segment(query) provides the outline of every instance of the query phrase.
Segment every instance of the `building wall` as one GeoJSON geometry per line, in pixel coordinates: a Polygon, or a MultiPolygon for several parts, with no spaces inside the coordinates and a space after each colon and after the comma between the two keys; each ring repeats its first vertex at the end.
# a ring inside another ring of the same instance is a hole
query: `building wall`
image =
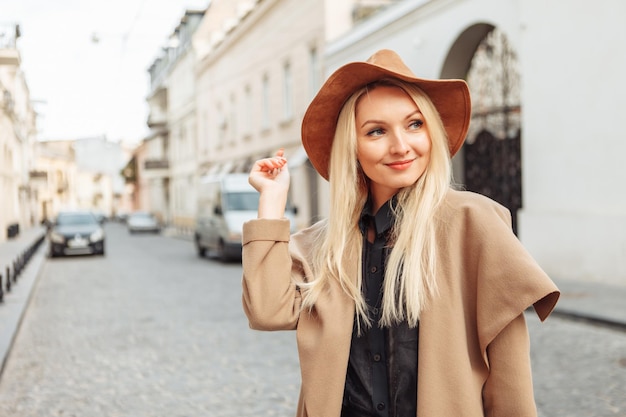
{"type": "Polygon", "coordinates": [[[162,135],[158,135],[152,138],[144,140],[140,150],[137,155],[137,162],[140,169],[138,203],[137,209],[150,211],[158,217],[160,221],[167,223],[171,222],[171,218],[169,210],[169,168],[160,166],[152,167],[149,164],[153,161],[162,161],[167,162],[169,153],[167,148],[168,140],[166,136],[162,135]]]}
{"type": "Polygon", "coordinates": [[[2,198],[0,201],[0,242],[7,240],[7,227],[12,224],[17,223],[19,219],[17,192],[17,187],[19,176],[19,172],[16,166],[16,160],[18,149],[16,141],[13,132],[13,124],[7,115],[0,111],[0,191],[2,198]]]}
{"type": "Polygon", "coordinates": [[[93,137],[80,139],[72,141],[77,167],[83,179],[83,186],[78,190],[83,196],[80,203],[80,208],[97,210],[108,216],[112,216],[116,209],[114,195],[124,192],[124,184],[121,172],[124,165],[124,153],[120,143],[110,141],[103,137],[93,137]]]}
{"type": "MultiPolygon", "coordinates": [[[[298,209],[297,228],[308,226],[317,214],[311,209],[311,199],[317,199],[317,191],[310,180],[316,173],[305,161],[300,144],[301,121],[310,100],[319,87],[322,78],[324,49],[328,26],[337,20],[346,25],[351,24],[351,7],[338,7],[346,3],[353,4],[350,0],[334,1],[332,21],[324,0],[266,0],[260,2],[231,29],[198,64],[198,105],[201,166],[209,173],[232,171],[247,172],[255,159],[272,155],[280,148],[284,148],[290,163],[292,199],[298,209]],[[336,19],[341,11],[343,19],[336,19]]],[[[349,27],[336,27],[334,32],[345,32],[349,27]]]]}
{"type": "Polygon", "coordinates": [[[521,239],[546,268],[557,276],[626,284],[626,194],[623,190],[626,183],[626,171],[623,160],[626,150],[622,122],[623,115],[626,111],[626,26],[622,23],[626,12],[626,3],[618,0],[606,0],[595,2],[572,1],[565,7],[534,0],[525,0],[521,9],[521,52],[524,81],[523,100],[525,105],[523,142],[525,201],[521,219],[521,239]]]}
{"type": "Polygon", "coordinates": [[[52,141],[50,142],[37,142],[35,150],[37,170],[44,173],[35,183],[38,197],[41,220],[53,220],[60,210],[78,207],[77,184],[78,169],[74,157],[73,147],[70,141],[52,141]]]}
{"type": "Polygon", "coordinates": [[[39,221],[36,200],[36,195],[30,183],[29,171],[33,168],[33,149],[36,131],[36,120],[25,76],[21,69],[21,58],[16,46],[16,41],[19,35],[14,24],[0,24],[0,31],[5,34],[0,43],[0,193],[0,243],[8,238],[7,226],[17,224],[22,229],[29,227],[39,221]]]}
{"type": "Polygon", "coordinates": [[[199,106],[208,116],[207,120],[203,120],[205,135],[202,139],[207,150],[210,163],[224,163],[232,160],[234,152],[239,159],[266,155],[274,149],[283,146],[292,146],[298,143],[299,137],[298,118],[303,111],[309,97],[307,93],[308,49],[313,46],[323,47],[323,16],[319,1],[267,0],[259,3],[256,9],[235,29],[242,34],[232,34],[198,65],[198,75],[201,80],[199,106]],[[287,116],[284,111],[284,68],[288,63],[293,78],[291,98],[293,102],[291,116],[287,116]],[[263,103],[263,79],[267,80],[268,103],[263,103]],[[269,120],[264,120],[264,114],[268,116],[269,120]]]}
{"type": "Polygon", "coordinates": [[[169,141],[169,155],[171,188],[170,209],[173,225],[180,227],[190,227],[194,221],[196,196],[195,186],[197,174],[197,167],[196,144],[197,140],[195,94],[195,75],[194,70],[195,56],[192,50],[188,50],[179,60],[168,78],[169,115],[168,122],[170,132],[169,141]]]}

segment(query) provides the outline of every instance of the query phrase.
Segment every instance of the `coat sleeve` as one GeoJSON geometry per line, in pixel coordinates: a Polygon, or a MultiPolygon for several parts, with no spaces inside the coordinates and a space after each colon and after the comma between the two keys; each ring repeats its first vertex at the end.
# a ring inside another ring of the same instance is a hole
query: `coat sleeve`
{"type": "Polygon", "coordinates": [[[243,227],[242,255],[243,277],[242,285],[243,289],[242,301],[245,314],[248,318],[250,327],[259,330],[288,330],[295,329],[298,321],[300,309],[300,293],[296,284],[297,264],[293,262],[289,252],[290,230],[289,219],[255,219],[245,223],[243,227]]]}
{"type": "Polygon", "coordinates": [[[557,303],[560,293],[557,287],[527,251],[512,231],[509,211],[495,202],[490,202],[472,216],[472,225],[469,229],[472,248],[468,255],[476,260],[474,264],[476,269],[476,313],[480,347],[488,367],[490,362],[486,349],[508,325],[529,307],[533,306],[541,321],[546,319],[557,303]]]}
{"type": "Polygon", "coordinates": [[[489,359],[490,369],[488,378],[483,389],[483,403],[485,417],[536,417],[537,415],[532,385],[532,378],[530,360],[530,346],[528,333],[524,315],[520,314],[503,329],[490,344],[487,350],[489,359]]]}
{"type": "Polygon", "coordinates": [[[486,416],[511,417],[536,417],[536,408],[534,400],[530,364],[530,346],[528,332],[523,312],[532,305],[541,320],[545,320],[553,309],[560,295],[557,287],[531,256],[511,230],[510,212],[495,202],[483,201],[481,209],[472,213],[470,229],[472,245],[471,256],[475,259],[476,283],[476,313],[478,334],[481,352],[488,370],[488,376],[483,388],[483,403],[486,416]]]}

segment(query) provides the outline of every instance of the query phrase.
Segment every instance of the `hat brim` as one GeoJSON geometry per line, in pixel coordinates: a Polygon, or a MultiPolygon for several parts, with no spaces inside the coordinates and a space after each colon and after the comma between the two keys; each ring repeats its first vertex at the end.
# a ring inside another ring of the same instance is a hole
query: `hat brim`
{"type": "Polygon", "coordinates": [[[415,84],[427,94],[438,111],[447,134],[450,154],[454,155],[462,145],[468,130],[471,116],[471,105],[469,89],[465,81],[458,79],[426,79],[410,76],[367,62],[354,62],[342,66],[329,77],[311,102],[303,118],[301,133],[303,146],[313,166],[322,177],[328,180],[330,152],[339,114],[346,100],[358,89],[383,78],[396,78],[415,84]]]}

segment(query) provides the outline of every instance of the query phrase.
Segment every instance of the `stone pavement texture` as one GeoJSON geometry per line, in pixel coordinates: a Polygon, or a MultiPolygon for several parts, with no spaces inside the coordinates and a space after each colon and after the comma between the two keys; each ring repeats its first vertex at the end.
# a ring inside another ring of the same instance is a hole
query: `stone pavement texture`
{"type": "MultiPolygon", "coordinates": [[[[555,315],[594,322],[598,324],[626,330],[626,282],[623,286],[592,282],[584,282],[562,279],[554,279],[562,294],[554,312],[555,315]]],[[[5,292],[3,301],[0,305],[0,359],[3,366],[8,353],[30,298],[30,293],[45,259],[45,249],[46,245],[42,245],[34,255],[12,288],[11,292],[5,292]]],[[[16,238],[0,243],[0,272],[3,276],[3,286],[6,266],[11,265],[14,259],[41,236],[46,231],[42,226],[20,231],[20,235],[16,238]]],[[[171,231],[166,235],[175,238],[189,238],[185,236],[179,236],[171,231]]]]}

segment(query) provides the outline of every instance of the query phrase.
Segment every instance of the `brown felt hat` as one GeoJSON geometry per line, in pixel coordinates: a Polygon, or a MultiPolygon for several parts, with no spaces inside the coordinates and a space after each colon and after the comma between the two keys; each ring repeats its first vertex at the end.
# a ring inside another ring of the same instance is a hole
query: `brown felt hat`
{"type": "Polygon", "coordinates": [[[415,84],[427,94],[439,113],[448,137],[450,154],[454,155],[462,145],[468,130],[471,113],[471,104],[468,86],[464,80],[452,79],[424,79],[416,77],[395,52],[390,50],[379,50],[365,62],[353,62],[340,67],[331,75],[311,102],[304,116],[301,129],[303,146],[312,164],[321,176],[328,180],[330,153],[339,114],[346,100],[358,89],[383,78],[396,78],[415,84]]]}

